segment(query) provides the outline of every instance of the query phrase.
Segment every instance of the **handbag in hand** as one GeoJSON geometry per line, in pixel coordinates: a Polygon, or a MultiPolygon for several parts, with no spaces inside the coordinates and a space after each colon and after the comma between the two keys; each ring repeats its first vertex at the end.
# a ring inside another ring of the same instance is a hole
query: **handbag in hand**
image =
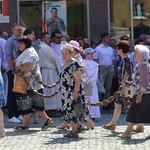
{"type": "Polygon", "coordinates": [[[73,107],[77,118],[78,117],[83,116],[85,114],[85,110],[84,109],[83,104],[80,97],[78,97],[78,99],[73,101],[73,107]]]}
{"type": "Polygon", "coordinates": [[[29,81],[29,79],[26,80],[23,76],[19,76],[17,75],[15,79],[14,86],[12,90],[14,92],[25,94],[27,94],[27,90],[29,81]]]}

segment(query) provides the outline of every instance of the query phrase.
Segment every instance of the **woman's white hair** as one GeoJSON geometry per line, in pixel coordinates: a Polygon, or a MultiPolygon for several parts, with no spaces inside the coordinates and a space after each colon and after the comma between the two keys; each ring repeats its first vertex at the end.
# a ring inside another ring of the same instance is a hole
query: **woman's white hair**
{"type": "Polygon", "coordinates": [[[148,60],[149,58],[149,50],[146,46],[137,44],[135,47],[135,52],[137,52],[142,55],[145,60],[148,60]]]}

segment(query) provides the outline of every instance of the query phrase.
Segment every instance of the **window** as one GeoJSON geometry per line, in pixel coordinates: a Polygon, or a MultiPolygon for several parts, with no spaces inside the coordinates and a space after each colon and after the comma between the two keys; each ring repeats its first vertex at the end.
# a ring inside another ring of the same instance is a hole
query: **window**
{"type": "Polygon", "coordinates": [[[137,19],[145,18],[145,11],[144,4],[142,3],[134,3],[134,7],[133,10],[134,8],[133,12],[134,18],[137,19]]]}

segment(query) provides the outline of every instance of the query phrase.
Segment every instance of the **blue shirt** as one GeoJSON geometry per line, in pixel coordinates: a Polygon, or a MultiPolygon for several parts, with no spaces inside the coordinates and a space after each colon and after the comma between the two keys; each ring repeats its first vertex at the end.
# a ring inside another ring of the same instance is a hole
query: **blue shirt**
{"type": "Polygon", "coordinates": [[[17,52],[18,48],[18,40],[13,34],[6,42],[5,48],[6,52],[6,59],[9,60],[9,59],[14,60],[14,56],[13,52],[17,52]]]}
{"type": "Polygon", "coordinates": [[[17,58],[18,56],[17,55],[18,45],[18,41],[17,36],[16,38],[13,34],[6,42],[5,47],[6,54],[6,58],[7,62],[9,59],[13,60],[17,58]]]}
{"type": "Polygon", "coordinates": [[[113,64],[114,58],[114,51],[110,46],[106,46],[102,44],[101,44],[95,48],[96,51],[93,56],[93,59],[98,59],[98,64],[101,65],[108,66],[113,64]]]}

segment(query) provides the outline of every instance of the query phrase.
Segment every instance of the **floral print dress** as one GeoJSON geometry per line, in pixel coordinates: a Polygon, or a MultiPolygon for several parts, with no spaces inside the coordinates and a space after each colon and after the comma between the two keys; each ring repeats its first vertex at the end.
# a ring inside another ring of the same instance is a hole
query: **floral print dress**
{"type": "MultiPolygon", "coordinates": [[[[0,70],[0,108],[5,106],[4,93],[4,84],[1,72],[0,70]]],[[[1,58],[0,60],[0,67],[1,65],[1,58]]]]}
{"type": "Polygon", "coordinates": [[[86,117],[89,117],[89,111],[87,106],[85,102],[84,91],[82,87],[82,82],[79,89],[78,95],[81,99],[82,103],[83,101],[83,106],[85,110],[85,115],[77,118],[74,111],[73,104],[73,96],[72,98],[75,83],[75,79],[73,75],[73,73],[81,68],[77,62],[73,61],[72,61],[68,67],[64,68],[60,74],[61,78],[62,89],[61,91],[62,107],[62,118],[63,120],[68,122],[77,123],[77,122],[83,120],[81,119],[86,119],[86,117]]]}
{"type": "MultiPolygon", "coordinates": [[[[130,57],[126,56],[128,57],[123,58],[120,63],[118,67],[118,81],[120,85],[124,77],[126,71],[129,75],[128,81],[132,81],[133,66],[133,63],[130,57]]],[[[122,97],[117,98],[115,99],[115,103],[123,105],[121,104],[123,104],[122,99],[122,97]]]]}

